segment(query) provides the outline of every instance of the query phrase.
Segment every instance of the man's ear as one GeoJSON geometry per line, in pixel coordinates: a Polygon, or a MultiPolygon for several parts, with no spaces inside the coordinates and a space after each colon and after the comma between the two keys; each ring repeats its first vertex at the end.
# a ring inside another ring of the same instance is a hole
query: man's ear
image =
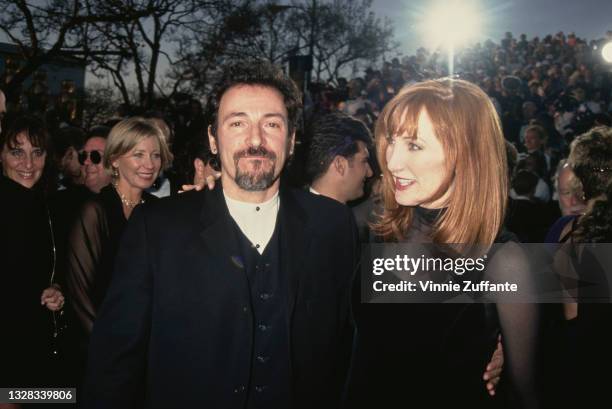
{"type": "Polygon", "coordinates": [[[335,156],[332,162],[332,167],[333,165],[336,170],[336,172],[342,176],[344,176],[346,170],[347,164],[346,158],[342,157],[344,156],[336,155],[338,156],[335,156]]]}
{"type": "Polygon", "coordinates": [[[209,143],[211,151],[213,154],[217,154],[218,153],[218,149],[215,137],[214,136],[212,133],[212,127],[210,124],[208,127],[208,133],[209,143]]]}

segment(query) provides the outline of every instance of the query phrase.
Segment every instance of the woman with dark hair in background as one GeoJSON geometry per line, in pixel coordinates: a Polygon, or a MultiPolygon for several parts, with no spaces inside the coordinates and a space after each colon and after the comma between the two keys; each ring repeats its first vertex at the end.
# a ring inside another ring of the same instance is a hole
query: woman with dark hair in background
{"type": "MultiPolygon", "coordinates": [[[[572,247],[574,243],[602,243],[611,242],[612,227],[609,219],[610,203],[607,199],[606,193],[612,180],[612,128],[606,127],[597,127],[584,134],[579,136],[572,142],[568,162],[581,185],[583,198],[587,206],[582,215],[573,218],[566,225],[560,235],[560,241],[569,243],[568,247],[572,247]]],[[[565,307],[565,315],[568,320],[578,316],[578,303],[567,303],[565,307]]],[[[566,251],[562,254],[573,254],[575,253],[566,251]]],[[[577,269],[578,274],[585,272],[577,269]]],[[[584,281],[585,277],[577,277],[584,281]]]]}
{"type": "Polygon", "coordinates": [[[2,210],[0,217],[0,276],[3,292],[0,309],[3,345],[0,349],[0,387],[34,387],[62,385],[62,371],[54,357],[57,353],[57,340],[59,316],[64,304],[64,298],[56,277],[56,252],[53,226],[46,202],[45,181],[45,169],[49,138],[42,121],[33,117],[17,117],[0,136],[2,174],[0,178],[0,202],[2,210]]]}
{"type": "Polygon", "coordinates": [[[612,281],[609,275],[612,270],[612,201],[612,128],[601,125],[576,138],[571,144],[568,162],[582,186],[583,197],[586,202],[586,212],[567,225],[561,236],[569,236],[568,243],[559,250],[557,255],[569,255],[572,259],[570,265],[575,272],[577,281],[567,280],[574,271],[564,270],[562,275],[568,291],[577,297],[577,303],[565,303],[564,310],[566,319],[576,321],[574,330],[565,341],[569,344],[564,355],[559,357],[566,365],[565,375],[568,385],[561,386],[570,391],[578,391],[578,395],[571,395],[572,399],[567,399],[565,408],[609,406],[609,381],[607,377],[592,376],[601,369],[612,367],[612,354],[610,349],[612,344],[612,299],[610,285],[612,281]]]}

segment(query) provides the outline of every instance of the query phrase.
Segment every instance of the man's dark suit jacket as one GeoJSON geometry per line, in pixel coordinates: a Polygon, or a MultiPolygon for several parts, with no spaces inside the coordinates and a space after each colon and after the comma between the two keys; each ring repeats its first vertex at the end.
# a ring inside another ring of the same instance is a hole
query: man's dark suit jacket
{"type": "MultiPolygon", "coordinates": [[[[240,251],[221,188],[212,191],[188,193],[147,204],[135,210],[122,239],[111,286],[95,323],[91,340],[86,384],[83,400],[86,408],[241,408],[245,406],[253,339],[253,317],[249,302],[249,285],[238,255],[240,251]]],[[[337,406],[348,367],[352,329],[350,323],[350,287],[358,257],[354,222],[349,208],[329,199],[298,190],[281,189],[279,209],[281,273],[287,275],[287,311],[294,408],[324,408],[337,406]]]]}

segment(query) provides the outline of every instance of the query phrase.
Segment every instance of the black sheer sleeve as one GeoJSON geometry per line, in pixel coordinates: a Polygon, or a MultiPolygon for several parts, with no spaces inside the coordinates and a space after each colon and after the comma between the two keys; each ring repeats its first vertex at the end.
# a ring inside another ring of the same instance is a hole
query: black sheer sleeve
{"type": "MultiPolygon", "coordinates": [[[[540,310],[538,304],[528,303],[504,302],[500,299],[496,304],[497,312],[502,334],[502,341],[504,352],[504,374],[501,378],[510,385],[511,397],[517,402],[512,407],[523,408],[539,408],[539,401],[537,391],[536,369],[538,365],[537,359],[539,344],[540,310]]],[[[502,282],[516,283],[520,292],[524,294],[535,293],[536,289],[536,283],[527,254],[520,244],[515,242],[509,242],[499,245],[487,267],[487,279],[496,282],[502,282]]]]}
{"type": "Polygon", "coordinates": [[[72,304],[79,321],[87,333],[91,333],[92,326],[96,315],[97,303],[94,296],[97,276],[102,268],[105,243],[108,233],[106,215],[102,206],[97,201],[88,201],[83,207],[72,228],[67,245],[67,267],[66,282],[72,304]]]}

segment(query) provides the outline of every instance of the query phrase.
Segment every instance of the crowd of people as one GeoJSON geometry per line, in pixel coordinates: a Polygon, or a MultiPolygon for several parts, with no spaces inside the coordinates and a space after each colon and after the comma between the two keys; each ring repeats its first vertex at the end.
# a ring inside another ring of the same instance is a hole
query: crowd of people
{"type": "Polygon", "coordinates": [[[204,110],[195,100],[178,120],[161,107],[134,115],[125,111],[90,129],[51,125],[35,116],[6,111],[4,95],[0,90],[1,231],[3,295],[0,315],[4,328],[0,387],[78,387],[78,405],[89,408],[168,407],[403,407],[414,401],[434,407],[455,403],[475,407],[569,408],[600,400],[606,384],[596,379],[585,396],[574,375],[608,362],[609,295],[580,290],[581,271],[589,270],[588,280],[606,281],[597,252],[576,245],[612,242],[612,68],[600,58],[598,48],[612,36],[588,43],[571,33],[529,39],[508,34],[498,45],[488,41],[457,54],[456,75],[448,76],[443,55],[420,49],[415,56],[382,64],[382,68],[337,84],[312,84],[304,95],[278,67],[248,60],[227,70],[212,91],[204,110]],[[392,242],[477,245],[495,249],[485,269],[488,279],[534,285],[527,254],[519,243],[555,243],[557,263],[571,266],[575,284],[560,280],[569,301],[544,307],[528,303],[402,304],[363,299],[359,244],[392,242]],[[590,305],[594,296],[606,303],[590,305]]]}

